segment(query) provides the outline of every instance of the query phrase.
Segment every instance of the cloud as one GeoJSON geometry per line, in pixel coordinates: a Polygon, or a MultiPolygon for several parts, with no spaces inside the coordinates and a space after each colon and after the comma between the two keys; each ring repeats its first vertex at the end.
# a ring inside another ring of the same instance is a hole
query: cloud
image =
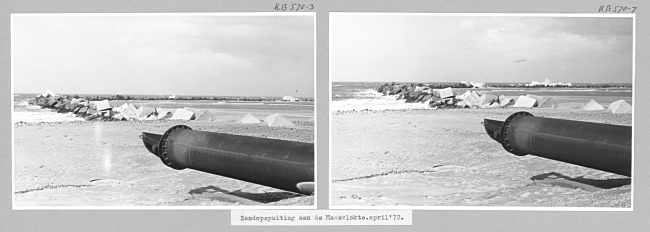
{"type": "MultiPolygon", "coordinates": [[[[200,16],[167,16],[153,15],[103,16],[55,16],[15,17],[16,58],[15,69],[20,76],[16,82],[17,91],[30,82],[45,84],[86,82],[91,78],[93,84],[83,88],[62,85],[70,90],[56,88],[64,92],[78,92],[75,88],[92,93],[106,92],[137,93],[168,92],[173,89],[175,94],[213,94],[217,92],[223,94],[260,95],[263,88],[265,95],[283,95],[272,88],[267,88],[270,83],[291,83],[303,93],[313,93],[314,57],[314,18],[310,16],[238,16],[234,15],[200,16]],[[155,88],[140,88],[156,82],[160,84],[155,88]],[[30,67],[43,67],[38,69],[30,67]]],[[[34,87],[39,92],[48,87],[34,87]]]]}
{"type": "Polygon", "coordinates": [[[468,19],[465,19],[461,21],[460,25],[462,29],[468,29],[472,28],[473,24],[472,20],[468,19]]]}
{"type": "Polygon", "coordinates": [[[358,15],[348,14],[331,17],[331,66],[332,80],[402,81],[456,81],[461,80],[488,81],[519,81],[530,82],[532,78],[541,79],[558,76],[557,80],[575,82],[589,80],[606,81],[616,79],[624,81],[631,78],[632,52],[631,18],[606,18],[546,17],[494,16],[456,16],[408,15],[358,15]],[[512,62],[523,59],[528,61],[517,63],[512,62]]]}
{"type": "Polygon", "coordinates": [[[599,32],[595,34],[591,32],[602,31],[595,25],[590,25],[594,22],[589,20],[586,26],[583,22],[582,26],[591,27],[589,30],[582,29],[578,30],[569,30],[577,27],[572,26],[580,24],[574,20],[582,21],[582,19],[576,18],[565,19],[549,18],[521,18],[503,17],[501,18],[490,18],[491,23],[484,26],[482,30],[478,32],[476,43],[477,47],[486,49],[490,52],[511,58],[517,59],[532,58],[548,58],[577,55],[584,53],[613,51],[620,45],[615,36],[599,32]]]}

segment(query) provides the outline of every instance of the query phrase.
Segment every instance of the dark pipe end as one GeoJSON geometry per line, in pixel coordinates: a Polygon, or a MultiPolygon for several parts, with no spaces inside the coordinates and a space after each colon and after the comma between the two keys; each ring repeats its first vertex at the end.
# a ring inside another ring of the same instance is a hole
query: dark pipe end
{"type": "Polygon", "coordinates": [[[189,126],[183,125],[176,125],[167,130],[162,136],[159,143],[157,150],[157,153],[164,164],[174,169],[179,170],[185,169],[185,167],[183,167],[176,165],[169,159],[167,149],[166,151],[169,136],[176,131],[179,130],[183,129],[192,130],[189,126]]]}
{"type": "Polygon", "coordinates": [[[517,151],[510,143],[509,133],[510,125],[516,118],[528,116],[534,116],[530,113],[525,111],[521,111],[512,114],[506,119],[501,128],[500,137],[502,146],[509,152],[515,155],[520,156],[524,156],[528,154],[520,151],[517,151]]]}
{"type": "Polygon", "coordinates": [[[144,132],[141,133],[143,134],[139,137],[143,140],[143,142],[148,151],[157,156],[159,156],[159,155],[157,151],[162,135],[144,132]]]}
{"type": "Polygon", "coordinates": [[[501,138],[501,129],[503,125],[504,122],[495,120],[485,119],[484,120],[483,124],[484,126],[486,131],[491,138],[496,141],[500,143],[502,143],[501,138]]]}

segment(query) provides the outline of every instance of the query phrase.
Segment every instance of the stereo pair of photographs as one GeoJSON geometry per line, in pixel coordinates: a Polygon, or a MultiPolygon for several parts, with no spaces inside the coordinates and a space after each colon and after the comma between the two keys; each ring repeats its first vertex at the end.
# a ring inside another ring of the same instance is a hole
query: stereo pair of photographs
{"type": "Polygon", "coordinates": [[[483,209],[487,208],[520,209],[632,210],[633,142],[634,16],[607,15],[358,13],[329,13],[329,25],[318,24],[314,13],[182,13],[176,14],[11,14],[13,172],[13,209],[210,208],[315,209],[317,198],[325,197],[331,208],[483,209]],[[316,35],[316,27],[327,26],[328,35],[316,35]],[[329,41],[327,53],[317,52],[323,41],[329,41]],[[317,73],[317,66],[328,66],[327,73],[317,73]]]}

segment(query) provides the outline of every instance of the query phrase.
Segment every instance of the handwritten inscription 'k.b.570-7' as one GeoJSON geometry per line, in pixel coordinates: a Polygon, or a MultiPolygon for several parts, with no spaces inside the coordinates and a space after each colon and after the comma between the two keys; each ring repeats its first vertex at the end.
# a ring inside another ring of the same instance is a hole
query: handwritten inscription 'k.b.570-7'
{"type": "Polygon", "coordinates": [[[637,7],[620,6],[608,5],[600,5],[598,12],[603,12],[608,13],[606,12],[617,13],[634,13],[637,8],[637,7]]]}

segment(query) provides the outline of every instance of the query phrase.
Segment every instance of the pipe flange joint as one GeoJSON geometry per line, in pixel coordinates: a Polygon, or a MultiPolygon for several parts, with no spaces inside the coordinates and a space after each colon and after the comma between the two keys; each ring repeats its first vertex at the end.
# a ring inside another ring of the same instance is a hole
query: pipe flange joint
{"type": "Polygon", "coordinates": [[[505,150],[515,155],[520,156],[524,156],[528,154],[516,150],[510,143],[509,132],[508,132],[511,126],[511,122],[515,119],[519,117],[528,116],[534,116],[530,113],[525,111],[521,111],[512,114],[506,119],[501,129],[501,143],[505,150]]]}
{"type": "Polygon", "coordinates": [[[165,165],[174,169],[179,170],[186,169],[183,167],[181,167],[174,164],[168,156],[167,150],[166,150],[168,142],[168,137],[174,132],[178,130],[183,129],[192,130],[189,126],[183,125],[177,125],[172,127],[165,132],[161,138],[158,149],[159,155],[159,157],[165,165]]]}

